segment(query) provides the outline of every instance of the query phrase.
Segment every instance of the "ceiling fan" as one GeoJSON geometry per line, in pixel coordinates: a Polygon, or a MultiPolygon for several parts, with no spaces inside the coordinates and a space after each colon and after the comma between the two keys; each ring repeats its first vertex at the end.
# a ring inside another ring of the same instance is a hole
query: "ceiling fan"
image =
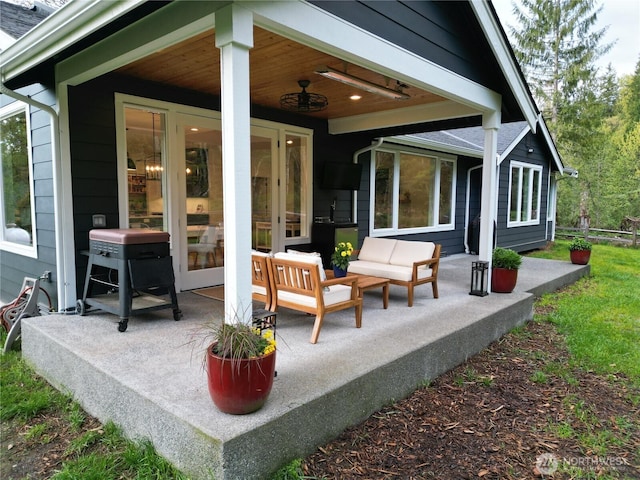
{"type": "Polygon", "coordinates": [[[316,112],[324,110],[328,104],[328,100],[326,96],[320,94],[307,92],[306,89],[310,84],[310,80],[299,80],[298,85],[302,88],[301,92],[283,94],[280,98],[280,102],[281,108],[291,111],[302,112],[316,112]]]}

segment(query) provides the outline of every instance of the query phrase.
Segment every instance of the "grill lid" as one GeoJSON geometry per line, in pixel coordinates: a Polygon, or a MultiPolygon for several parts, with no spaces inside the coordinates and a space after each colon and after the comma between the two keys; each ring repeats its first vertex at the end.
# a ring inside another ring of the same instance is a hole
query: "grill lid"
{"type": "Polygon", "coordinates": [[[125,245],[169,242],[169,233],[145,228],[132,228],[130,229],[94,229],[89,231],[89,239],[93,240],[125,245]]]}

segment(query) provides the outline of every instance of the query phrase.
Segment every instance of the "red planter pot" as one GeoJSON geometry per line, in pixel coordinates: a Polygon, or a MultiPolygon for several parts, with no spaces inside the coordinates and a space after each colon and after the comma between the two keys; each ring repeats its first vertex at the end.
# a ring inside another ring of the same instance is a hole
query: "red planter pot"
{"type": "Polygon", "coordinates": [[[518,270],[499,268],[493,268],[492,273],[491,288],[492,292],[501,293],[511,293],[514,289],[516,285],[518,270]]]}
{"type": "Polygon", "coordinates": [[[276,351],[261,357],[250,359],[231,360],[214,355],[210,346],[207,351],[206,360],[209,393],[215,405],[223,412],[233,414],[245,414],[254,412],[262,407],[270,393],[273,383],[275,369],[276,351]]]}
{"type": "Polygon", "coordinates": [[[591,252],[590,250],[570,250],[570,257],[572,264],[585,265],[589,262],[590,258],[591,252]]]}

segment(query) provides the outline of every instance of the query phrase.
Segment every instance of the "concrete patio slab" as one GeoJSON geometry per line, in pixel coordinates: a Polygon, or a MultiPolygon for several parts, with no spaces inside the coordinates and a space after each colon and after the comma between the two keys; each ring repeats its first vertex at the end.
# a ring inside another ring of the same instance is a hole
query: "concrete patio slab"
{"type": "Polygon", "coordinates": [[[278,346],[275,384],[264,408],[250,415],[234,416],[218,412],[209,397],[202,362],[204,348],[203,325],[209,318],[223,315],[223,303],[188,292],[178,294],[184,318],[175,323],[170,309],[131,317],[127,332],[117,332],[117,316],[95,311],[83,316],[61,314],[23,319],[22,356],[51,384],[73,396],[87,412],[103,422],[113,421],[131,438],[149,438],[158,452],[194,479],[264,479],[288,461],[305,456],[349,427],[362,421],[383,406],[410,394],[417,386],[460,364],[514,327],[532,318],[534,297],[573,282],[590,272],[589,267],[549,260],[524,258],[515,292],[508,294],[492,294],[485,297],[469,296],[472,255],[456,255],[442,259],[439,275],[440,299],[433,299],[430,284],[416,288],[413,308],[407,307],[406,289],[391,285],[389,309],[382,309],[381,289],[365,293],[362,329],[356,329],[353,310],[327,315],[317,345],[308,343],[314,318],[288,309],[277,313],[278,346]]]}

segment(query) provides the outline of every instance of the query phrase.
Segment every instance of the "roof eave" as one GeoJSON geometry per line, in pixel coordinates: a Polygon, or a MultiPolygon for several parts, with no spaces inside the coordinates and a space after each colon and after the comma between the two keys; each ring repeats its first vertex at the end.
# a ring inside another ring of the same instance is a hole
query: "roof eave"
{"type": "Polygon", "coordinates": [[[427,148],[436,151],[475,158],[483,158],[483,151],[481,150],[448,144],[423,138],[413,135],[402,135],[398,136],[391,136],[382,138],[385,142],[399,144],[406,146],[421,148],[427,148]]]}
{"type": "Polygon", "coordinates": [[[0,63],[1,81],[6,82],[26,72],[58,54],[81,39],[103,27],[127,12],[146,2],[146,0],[123,0],[116,2],[107,2],[100,0],[71,1],[55,12],[2,52],[0,63]]]}
{"type": "Polygon", "coordinates": [[[539,114],[538,121],[541,131],[546,142],[548,146],[557,168],[562,174],[566,173],[564,165],[557,150],[555,143],[546,125],[546,123],[542,115],[543,114],[539,114]]]}
{"type": "Polygon", "coordinates": [[[525,119],[534,133],[536,131],[538,116],[538,109],[527,87],[521,71],[514,56],[506,38],[501,28],[496,14],[489,2],[485,0],[470,0],[470,4],[474,13],[475,14],[492,50],[513,93],[525,119]]]}

